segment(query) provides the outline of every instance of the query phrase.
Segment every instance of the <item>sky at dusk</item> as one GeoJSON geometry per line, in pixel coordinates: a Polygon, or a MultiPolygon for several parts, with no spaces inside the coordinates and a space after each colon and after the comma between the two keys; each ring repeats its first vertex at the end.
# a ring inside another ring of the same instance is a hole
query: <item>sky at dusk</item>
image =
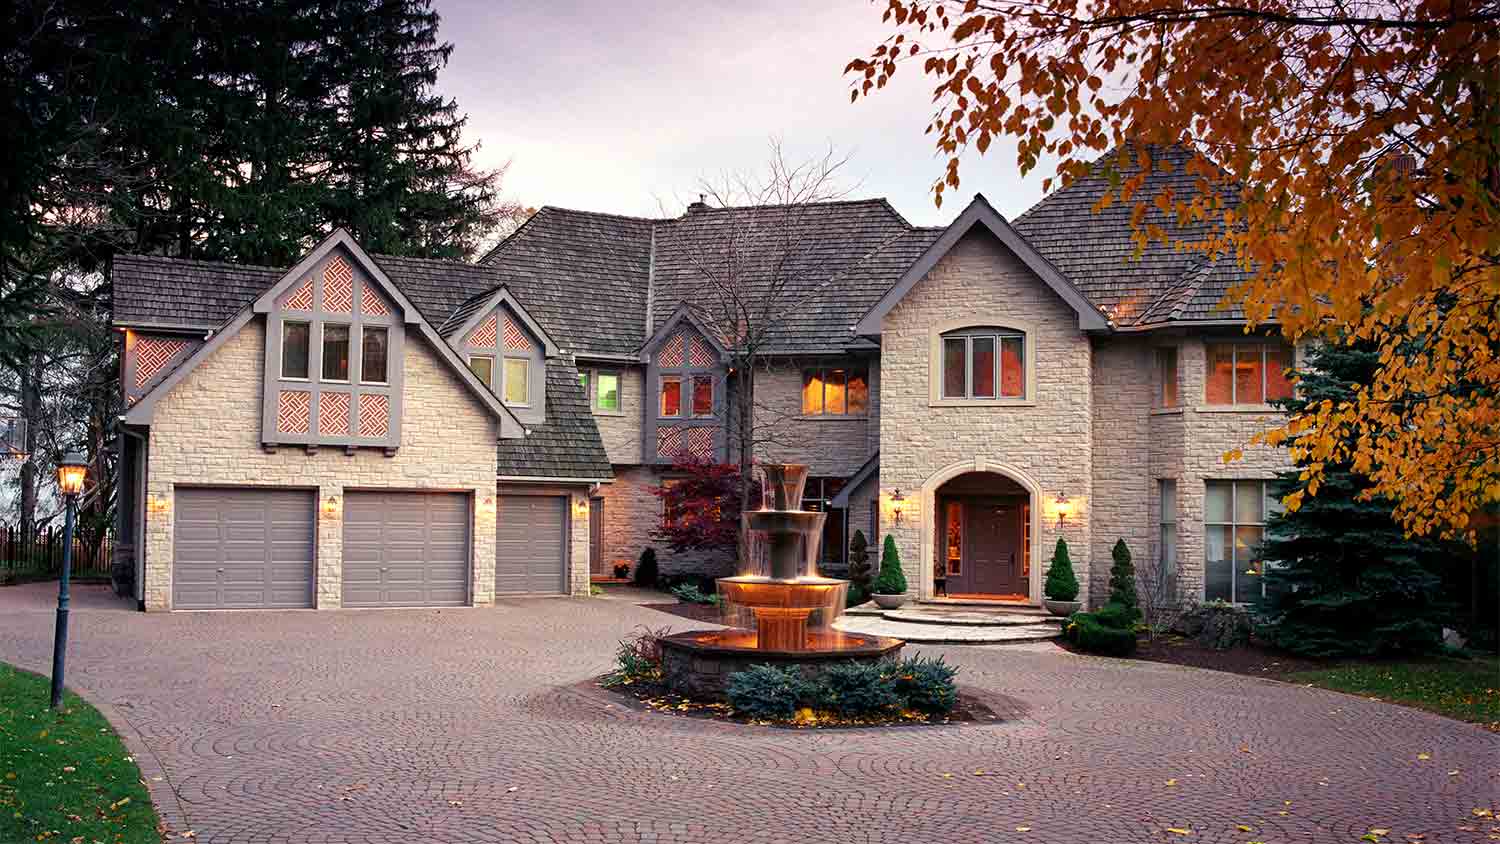
{"type": "Polygon", "coordinates": [[[1050,161],[1021,180],[1011,144],[996,143],[984,158],[972,153],[965,161],[962,186],[941,210],[934,207],[930,187],[944,166],[924,130],[930,112],[930,85],[916,64],[904,67],[887,89],[851,105],[842,68],[850,58],[866,54],[892,31],[880,20],[881,7],[865,0],[718,2],[484,2],[480,0],[435,0],[442,19],[440,35],[456,47],[439,85],[470,117],[466,138],[482,144],[477,163],[488,168],[512,161],[503,193],[527,205],[550,205],[644,216],[681,212],[702,178],[760,168],[767,159],[768,137],[780,137],[789,159],[802,160],[832,148],[850,156],[845,185],[854,197],[885,196],[909,221],[925,225],[948,223],[975,192],[982,192],[1006,217],[1014,217],[1039,199],[1050,161]]]}

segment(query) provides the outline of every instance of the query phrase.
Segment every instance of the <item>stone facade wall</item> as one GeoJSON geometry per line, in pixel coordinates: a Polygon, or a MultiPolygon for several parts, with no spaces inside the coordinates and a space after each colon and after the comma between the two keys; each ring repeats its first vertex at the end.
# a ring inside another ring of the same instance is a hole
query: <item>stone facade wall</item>
{"type": "MultiPolygon", "coordinates": [[[[755,386],[757,439],[773,439],[760,446],[761,458],[779,462],[808,464],[812,476],[848,477],[863,465],[871,453],[869,416],[831,415],[802,416],[802,366],[794,362],[757,372],[755,386]]],[[[853,358],[845,360],[820,360],[815,365],[834,367],[857,364],[853,358]]]]}
{"type": "Polygon", "coordinates": [[[1090,594],[1092,555],[1090,505],[1093,499],[1092,446],[1093,436],[1091,344],[1078,327],[1077,314],[991,235],[975,233],[959,242],[884,320],[881,357],[880,486],[883,498],[899,487],[908,499],[902,523],[881,527],[895,537],[913,592],[930,596],[936,551],[933,494],[940,483],[965,471],[999,471],[1036,490],[1037,532],[1033,539],[1033,597],[1039,597],[1042,573],[1059,534],[1067,538],[1084,597],[1090,594]],[[1034,381],[1029,386],[1030,402],[1000,406],[934,406],[929,397],[930,329],[943,324],[973,320],[972,324],[997,324],[1029,328],[1034,381]],[[1073,502],[1073,512],[1059,530],[1053,500],[1062,492],[1073,502]]]}
{"type": "Polygon", "coordinates": [[[1088,600],[1092,606],[1100,606],[1108,599],[1112,549],[1117,540],[1124,539],[1138,565],[1153,551],[1150,512],[1154,483],[1150,468],[1152,447],[1150,416],[1153,394],[1152,366],[1154,350],[1148,339],[1138,336],[1095,338],[1093,345],[1093,428],[1098,434],[1093,444],[1093,498],[1089,508],[1093,527],[1092,567],[1088,600]]]}
{"type": "MultiPolygon", "coordinates": [[[[594,418],[610,461],[614,464],[638,465],[642,463],[642,427],[645,410],[644,404],[646,400],[643,367],[617,367],[600,365],[596,369],[620,372],[621,413],[617,414],[594,411],[594,418]]],[[[579,363],[580,368],[595,368],[593,364],[579,363]]]]}
{"type": "MultiPolygon", "coordinates": [[[[614,482],[600,485],[598,496],[603,502],[603,541],[604,571],[609,574],[616,563],[628,563],[633,572],[642,551],[647,547],[656,547],[660,575],[687,575],[721,576],[733,573],[732,556],[701,553],[674,553],[661,542],[652,538],[652,533],[660,522],[661,500],[650,491],[660,485],[663,474],[659,469],[642,466],[616,466],[614,482]]],[[[584,565],[587,572],[587,559],[585,555],[584,565]]]]}
{"type": "MultiPolygon", "coordinates": [[[[288,486],[317,489],[316,539],[317,557],[316,605],[320,608],[338,607],[341,601],[342,519],[323,515],[321,503],[332,497],[342,506],[344,488],[467,491],[480,499],[495,494],[496,423],[418,337],[405,344],[404,414],[401,447],[392,458],[377,449],[360,449],[350,456],[341,448],[324,448],[311,455],[301,447],[284,447],[271,454],[261,449],[260,430],[265,329],[258,319],[231,338],[159,401],[150,433],[149,500],[173,501],[176,485],[288,486]]],[[[171,609],[174,505],[146,515],[144,599],[147,610],[171,609]]],[[[494,511],[476,507],[476,523],[472,527],[471,600],[476,604],[492,604],[496,532],[494,511]]]]}

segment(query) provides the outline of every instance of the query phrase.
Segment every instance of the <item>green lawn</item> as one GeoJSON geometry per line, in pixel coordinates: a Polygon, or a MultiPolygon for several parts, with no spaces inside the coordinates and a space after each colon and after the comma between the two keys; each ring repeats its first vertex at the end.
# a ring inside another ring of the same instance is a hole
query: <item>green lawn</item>
{"type": "Polygon", "coordinates": [[[157,818],[138,768],[115,732],[94,708],[72,693],[65,694],[63,712],[55,714],[48,709],[49,679],[0,663],[0,842],[78,842],[82,844],[161,844],[157,818]]]}
{"type": "Polygon", "coordinates": [[[1292,673],[1284,678],[1291,682],[1308,683],[1321,687],[1415,707],[1500,731],[1500,658],[1490,656],[1466,660],[1456,659],[1427,660],[1381,664],[1358,664],[1321,670],[1292,673]]]}

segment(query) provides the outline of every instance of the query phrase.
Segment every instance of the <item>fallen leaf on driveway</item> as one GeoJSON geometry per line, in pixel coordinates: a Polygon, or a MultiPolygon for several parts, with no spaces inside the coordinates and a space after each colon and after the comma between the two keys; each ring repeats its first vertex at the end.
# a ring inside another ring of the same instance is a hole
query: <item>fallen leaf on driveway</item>
{"type": "Polygon", "coordinates": [[[1191,829],[1174,827],[1175,828],[1166,828],[1165,832],[1173,833],[1179,835],[1192,835],[1191,829]]]}
{"type": "Polygon", "coordinates": [[[1018,826],[1014,828],[1018,832],[1029,832],[1032,828],[1029,826],[1018,826]]]}

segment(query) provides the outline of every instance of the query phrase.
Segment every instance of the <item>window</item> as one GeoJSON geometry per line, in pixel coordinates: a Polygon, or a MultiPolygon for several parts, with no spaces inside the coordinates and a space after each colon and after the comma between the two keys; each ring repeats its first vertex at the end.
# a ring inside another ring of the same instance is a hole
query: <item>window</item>
{"type": "Polygon", "coordinates": [[[503,399],[506,404],[525,405],[529,403],[529,381],[530,361],[526,358],[505,358],[503,372],[504,380],[504,392],[503,399]]]}
{"type": "Polygon", "coordinates": [[[945,502],[945,547],[946,575],[962,575],[962,530],[963,526],[962,511],[962,502],[956,500],[945,502]]]}
{"type": "Polygon", "coordinates": [[[821,565],[845,566],[845,510],[831,507],[831,502],[843,488],[846,482],[844,478],[830,477],[809,477],[805,484],[802,508],[806,511],[826,512],[819,561],[821,565]]]}
{"type": "Polygon", "coordinates": [[[712,416],[714,411],[713,388],[713,377],[709,375],[694,375],[692,379],[692,413],[694,417],[705,417],[712,416]]]}
{"type": "Polygon", "coordinates": [[[349,381],[349,351],[350,329],[349,325],[325,324],[323,328],[322,339],[322,379],[330,381],[349,381]]]}
{"type": "Polygon", "coordinates": [[[600,411],[617,412],[621,409],[620,383],[622,377],[616,372],[597,372],[596,377],[596,387],[594,399],[594,407],[600,411]]]}
{"type": "Polygon", "coordinates": [[[1018,332],[995,329],[968,329],[961,333],[945,335],[942,344],[942,399],[984,400],[1022,398],[1026,396],[1024,336],[1018,332]]]}
{"type": "Polygon", "coordinates": [[[1160,557],[1161,571],[1163,575],[1171,575],[1176,571],[1177,559],[1176,490],[1176,481],[1171,479],[1161,479],[1159,483],[1160,515],[1160,557]]]}
{"type": "Polygon", "coordinates": [[[1266,482],[1256,481],[1206,481],[1205,518],[1205,599],[1242,603],[1254,600],[1263,594],[1261,578],[1263,566],[1258,556],[1258,547],[1263,537],[1267,512],[1274,512],[1278,504],[1268,499],[1266,482]]]}
{"type": "Polygon", "coordinates": [[[311,327],[309,322],[283,322],[282,342],[281,378],[307,379],[309,374],[310,337],[311,327]]]}
{"type": "Polygon", "coordinates": [[[660,417],[680,417],[682,413],[682,380],[680,376],[660,376],[660,392],[659,413],[660,417]]]}
{"type": "Polygon", "coordinates": [[[388,379],[387,369],[388,349],[388,331],[385,327],[365,326],[361,329],[362,352],[360,374],[362,383],[386,383],[388,379]]]}
{"type": "Polygon", "coordinates": [[[803,371],[802,406],[802,415],[865,415],[868,411],[869,398],[867,372],[862,368],[818,368],[803,371]]]}
{"type": "Polygon", "coordinates": [[[1158,407],[1166,408],[1177,407],[1179,403],[1178,382],[1178,355],[1176,347],[1161,347],[1156,350],[1156,366],[1159,388],[1157,396],[1158,407]]]}
{"type": "Polygon", "coordinates": [[[1292,397],[1292,385],[1283,372],[1294,364],[1292,349],[1284,343],[1223,343],[1207,345],[1207,372],[1205,400],[1208,405],[1255,405],[1292,397]]]}
{"type": "Polygon", "coordinates": [[[474,374],[487,386],[494,384],[492,380],[494,359],[489,356],[470,356],[468,363],[469,367],[474,374]]]}
{"type": "Polygon", "coordinates": [[[579,370],[579,377],[580,385],[586,397],[590,395],[590,372],[586,370],[579,370]]]}

